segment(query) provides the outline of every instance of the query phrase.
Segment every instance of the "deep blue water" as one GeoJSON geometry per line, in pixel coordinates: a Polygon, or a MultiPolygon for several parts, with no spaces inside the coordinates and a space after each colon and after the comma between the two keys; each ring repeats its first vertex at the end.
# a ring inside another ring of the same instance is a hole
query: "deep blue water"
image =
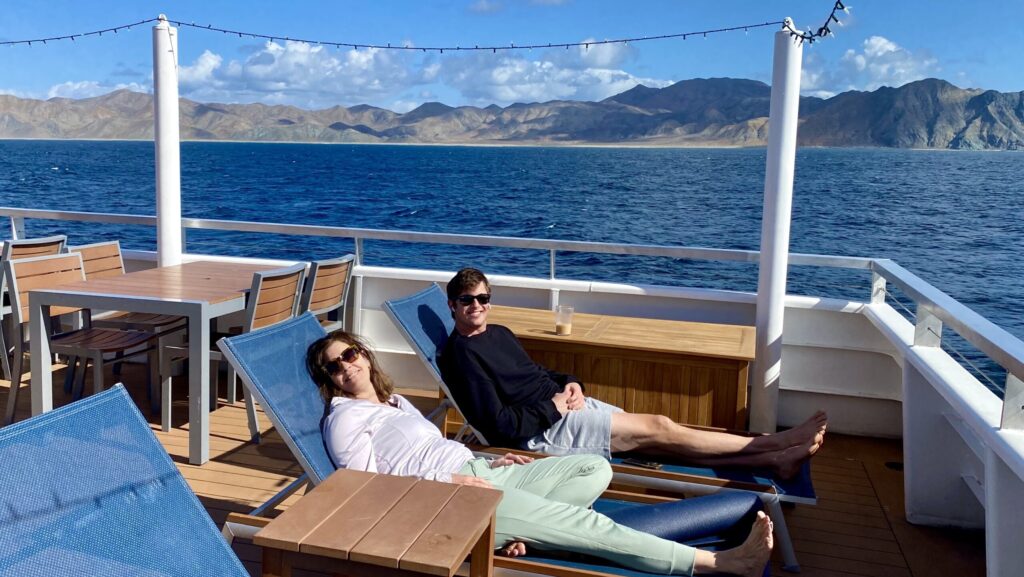
{"type": "MultiPolygon", "coordinates": [[[[675,149],[432,147],[189,142],[182,145],[183,214],[192,217],[580,240],[751,249],[759,249],[765,155],[764,149],[675,149]]],[[[919,151],[876,149],[802,149],[798,152],[791,240],[792,252],[891,258],[1016,335],[1024,338],[1024,193],[1024,156],[1018,153],[919,151]]],[[[0,141],[0,205],[154,215],[153,144],[146,142],[0,141]]],[[[756,290],[757,270],[752,265],[570,253],[558,255],[560,277],[756,290]]],[[[450,269],[473,263],[490,272],[547,276],[547,252],[367,242],[366,263],[450,269]]],[[[351,241],[291,237],[281,242],[268,241],[266,236],[191,230],[188,234],[188,251],[312,259],[329,257],[352,250],[351,241]]],[[[791,267],[789,292],[866,299],[870,277],[867,272],[791,267]]],[[[93,225],[29,221],[28,235],[66,232],[75,243],[119,237],[126,248],[154,249],[155,231],[141,226],[99,230],[93,225]]]]}

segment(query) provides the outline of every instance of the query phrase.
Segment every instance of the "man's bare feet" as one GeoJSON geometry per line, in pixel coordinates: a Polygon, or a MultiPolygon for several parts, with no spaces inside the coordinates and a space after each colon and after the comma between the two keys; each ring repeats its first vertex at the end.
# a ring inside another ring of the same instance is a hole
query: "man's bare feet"
{"type": "Polygon", "coordinates": [[[762,512],[758,512],[747,539],[739,547],[715,553],[699,550],[695,559],[694,574],[719,573],[724,573],[746,577],[760,577],[769,559],[773,545],[772,524],[769,518],[762,512]]]}
{"type": "Polygon", "coordinates": [[[822,411],[818,411],[804,422],[797,426],[781,432],[769,436],[776,444],[776,449],[784,449],[805,444],[810,440],[819,445],[823,443],[828,422],[827,414],[822,411]]]}
{"type": "Polygon", "coordinates": [[[817,452],[821,445],[813,439],[807,441],[802,445],[790,447],[778,452],[774,458],[774,462],[772,466],[777,476],[782,479],[788,479],[797,475],[803,463],[817,452]]]}
{"type": "Polygon", "coordinates": [[[502,555],[508,557],[517,557],[526,555],[526,546],[524,542],[518,541],[514,541],[509,543],[504,547],[497,551],[502,555]]]}

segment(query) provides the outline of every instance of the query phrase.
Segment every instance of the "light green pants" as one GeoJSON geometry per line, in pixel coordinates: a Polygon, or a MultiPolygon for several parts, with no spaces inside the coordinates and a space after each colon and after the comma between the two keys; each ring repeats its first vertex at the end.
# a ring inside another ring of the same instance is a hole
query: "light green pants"
{"type": "Polygon", "coordinates": [[[589,508],[610,483],[612,473],[608,461],[597,455],[573,455],[538,459],[528,465],[514,465],[491,469],[486,459],[474,459],[466,464],[459,473],[486,479],[504,493],[496,513],[496,543],[500,546],[513,541],[523,541],[529,549],[576,552],[603,558],[629,568],[660,574],[692,575],[695,555],[693,548],[628,528],[589,508]]]}

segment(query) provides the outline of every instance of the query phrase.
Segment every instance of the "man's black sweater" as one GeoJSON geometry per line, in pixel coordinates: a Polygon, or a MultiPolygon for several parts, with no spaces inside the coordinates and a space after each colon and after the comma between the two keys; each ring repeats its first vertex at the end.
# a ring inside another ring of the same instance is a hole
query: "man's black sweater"
{"type": "Polygon", "coordinates": [[[460,409],[471,425],[483,434],[491,445],[519,446],[527,439],[543,432],[562,417],[551,398],[563,390],[567,382],[579,382],[576,377],[545,369],[533,361],[510,330],[500,325],[488,325],[483,333],[468,337],[452,332],[440,359],[442,375],[460,409]]]}

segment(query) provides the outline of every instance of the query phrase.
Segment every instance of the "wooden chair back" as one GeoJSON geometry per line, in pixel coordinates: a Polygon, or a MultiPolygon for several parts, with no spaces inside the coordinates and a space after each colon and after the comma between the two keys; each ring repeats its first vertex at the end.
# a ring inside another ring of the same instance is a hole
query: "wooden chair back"
{"type": "MultiPolygon", "coordinates": [[[[14,320],[18,324],[28,323],[29,318],[29,294],[31,290],[51,288],[68,283],[85,280],[81,256],[77,253],[65,253],[6,261],[4,265],[4,273],[9,289],[14,320]]],[[[81,309],[76,307],[51,307],[50,315],[55,316],[75,312],[81,309]]]]}
{"type": "Polygon", "coordinates": [[[255,273],[246,311],[246,324],[243,331],[247,332],[266,327],[294,317],[298,310],[300,293],[306,270],[306,263],[301,263],[287,267],[255,273]]]}
{"type": "MultiPolygon", "coordinates": [[[[55,236],[26,239],[14,239],[5,241],[2,253],[0,253],[0,263],[4,263],[12,260],[57,254],[66,252],[66,244],[67,238],[64,234],[55,236]]],[[[6,291],[5,279],[0,276],[0,292],[6,291]]]]}
{"type": "Polygon", "coordinates": [[[57,254],[65,252],[67,239],[66,235],[57,235],[53,236],[32,239],[18,239],[5,241],[2,255],[0,258],[5,261],[57,254]]]}
{"type": "Polygon", "coordinates": [[[336,323],[339,327],[344,326],[345,312],[351,277],[354,266],[354,255],[347,255],[340,258],[316,261],[311,264],[310,271],[304,289],[298,312],[302,313],[308,311],[319,318],[335,311],[336,323]]]}
{"type": "Polygon", "coordinates": [[[76,252],[81,255],[85,276],[90,280],[101,278],[120,276],[124,274],[124,266],[119,241],[115,240],[84,245],[67,247],[69,252],[76,252]]]}

